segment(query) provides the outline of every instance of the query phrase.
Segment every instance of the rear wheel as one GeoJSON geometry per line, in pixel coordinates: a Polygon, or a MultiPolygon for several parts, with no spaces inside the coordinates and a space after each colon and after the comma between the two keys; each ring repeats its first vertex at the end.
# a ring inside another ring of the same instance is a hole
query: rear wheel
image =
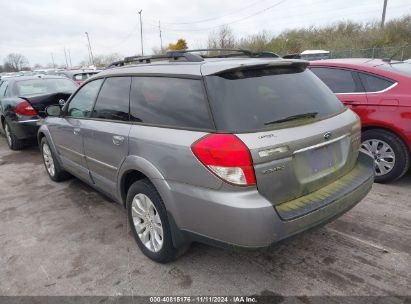
{"type": "Polygon", "coordinates": [[[43,158],[43,161],[47,172],[49,176],[52,180],[57,182],[65,180],[69,178],[71,176],[65,171],[64,171],[56,160],[53,152],[48,143],[47,138],[43,137],[40,144],[40,147],[43,158]]]}
{"type": "Polygon", "coordinates": [[[374,129],[363,132],[361,150],[369,154],[374,158],[375,170],[375,181],[382,183],[390,182],[398,179],[404,175],[408,170],[410,166],[410,156],[407,148],[403,141],[396,135],[388,131],[380,129],[374,129]]]}
{"type": "Polygon", "coordinates": [[[4,129],[6,138],[8,145],[11,150],[21,150],[24,146],[24,141],[21,140],[16,137],[9,125],[5,120],[4,125],[4,129]]]}
{"type": "Polygon", "coordinates": [[[127,197],[127,208],[129,223],[138,246],[145,255],[156,262],[166,263],[176,259],[180,253],[179,249],[173,246],[171,231],[165,207],[161,198],[155,187],[146,178],[133,183],[128,192],[127,197]]]}

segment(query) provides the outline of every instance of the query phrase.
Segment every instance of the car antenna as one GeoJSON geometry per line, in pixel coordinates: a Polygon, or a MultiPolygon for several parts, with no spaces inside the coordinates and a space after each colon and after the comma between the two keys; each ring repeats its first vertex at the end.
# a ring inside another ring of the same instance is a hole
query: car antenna
{"type": "Polygon", "coordinates": [[[383,58],[382,61],[389,63],[391,63],[392,59],[404,48],[408,46],[410,44],[405,43],[407,44],[405,44],[397,49],[392,55],[391,57],[387,58],[383,58]]]}

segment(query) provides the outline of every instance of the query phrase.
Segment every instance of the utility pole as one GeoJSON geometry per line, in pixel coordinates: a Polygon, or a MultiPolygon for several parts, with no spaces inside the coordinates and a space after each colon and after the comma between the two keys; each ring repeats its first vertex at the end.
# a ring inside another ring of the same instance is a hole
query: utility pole
{"type": "Polygon", "coordinates": [[[90,55],[92,65],[94,65],[94,59],[93,55],[90,41],[88,32],[85,32],[87,38],[88,44],[90,55]]]}
{"type": "Polygon", "coordinates": [[[68,62],[67,55],[65,47],[64,48],[64,52],[66,64],[66,68],[68,69],[69,67],[68,62]]]}
{"type": "Polygon", "coordinates": [[[52,62],[53,66],[54,69],[55,67],[55,65],[53,53],[51,53],[52,62]]]}
{"type": "Polygon", "coordinates": [[[140,30],[141,46],[141,55],[144,56],[143,45],[143,36],[142,21],[142,10],[138,11],[138,12],[140,19],[140,30]]]}
{"type": "Polygon", "coordinates": [[[161,51],[163,51],[162,35],[161,27],[160,20],[159,22],[159,33],[160,39],[161,51]]]}
{"type": "Polygon", "coordinates": [[[74,66],[72,64],[70,51],[68,48],[67,52],[68,50],[68,56],[70,64],[70,67],[74,66]]]}
{"type": "Polygon", "coordinates": [[[387,2],[389,0],[384,0],[383,12],[382,13],[381,28],[385,27],[384,26],[386,14],[387,2]]]}

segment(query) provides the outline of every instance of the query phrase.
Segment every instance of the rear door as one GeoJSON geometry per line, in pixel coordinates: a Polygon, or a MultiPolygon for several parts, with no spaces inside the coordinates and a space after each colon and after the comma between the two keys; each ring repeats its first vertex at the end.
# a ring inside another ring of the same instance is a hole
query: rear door
{"type": "Polygon", "coordinates": [[[368,103],[367,96],[360,80],[356,71],[348,69],[339,68],[335,67],[314,66],[310,68],[314,73],[318,77],[333,91],[342,102],[358,114],[360,115],[366,108],[368,103]]]}
{"type": "Polygon", "coordinates": [[[91,119],[84,122],[82,128],[84,131],[84,149],[88,167],[94,183],[105,192],[111,193],[116,190],[117,172],[128,153],[128,138],[131,126],[129,119],[129,102],[131,79],[130,77],[110,77],[105,80],[97,99],[91,115],[91,119]]]}
{"type": "Polygon", "coordinates": [[[64,167],[85,180],[90,181],[89,173],[84,155],[83,142],[84,125],[88,118],[89,119],[92,108],[103,81],[102,78],[88,83],[78,90],[65,109],[65,115],[61,117],[48,117],[47,122],[48,126],[57,150],[63,163],[64,167]]]}

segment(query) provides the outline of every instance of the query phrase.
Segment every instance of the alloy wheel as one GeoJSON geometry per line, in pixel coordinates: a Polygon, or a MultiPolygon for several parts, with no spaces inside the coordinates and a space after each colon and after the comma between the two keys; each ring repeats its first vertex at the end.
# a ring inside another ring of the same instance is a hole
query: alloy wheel
{"type": "Polygon", "coordinates": [[[395,153],[393,149],[387,142],[377,139],[370,139],[363,142],[360,150],[368,154],[374,158],[375,168],[375,172],[376,176],[381,176],[386,174],[390,172],[394,167],[396,158],[395,157],[395,153]]]}
{"type": "Polygon", "coordinates": [[[55,167],[53,158],[51,152],[50,148],[46,142],[43,146],[42,151],[43,149],[43,156],[46,168],[51,177],[55,175],[55,167]]]}
{"type": "Polygon", "coordinates": [[[147,249],[153,252],[157,252],[160,251],[163,245],[163,226],[158,212],[150,198],[144,194],[140,193],[133,198],[131,209],[132,207],[132,217],[135,228],[138,236],[141,241],[147,249]]]}

